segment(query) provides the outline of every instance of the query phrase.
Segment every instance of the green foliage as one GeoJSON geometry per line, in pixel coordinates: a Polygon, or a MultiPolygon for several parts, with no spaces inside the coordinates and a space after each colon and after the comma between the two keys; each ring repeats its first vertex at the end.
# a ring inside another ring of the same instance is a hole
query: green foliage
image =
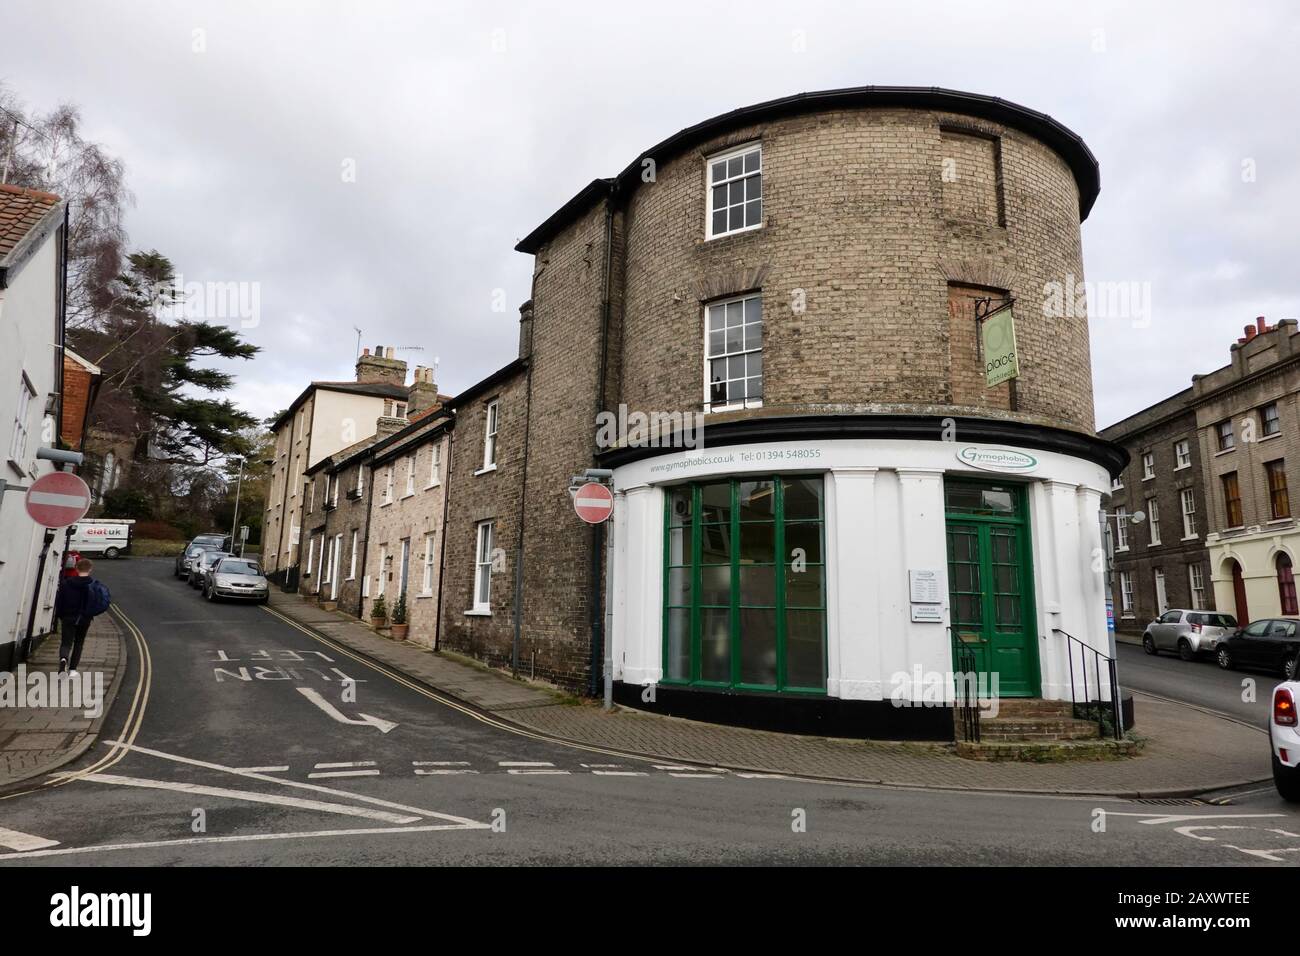
{"type": "Polygon", "coordinates": [[[375,600],[372,606],[371,615],[372,618],[387,618],[387,608],[384,596],[380,595],[375,600]]]}
{"type": "Polygon", "coordinates": [[[103,512],[106,517],[144,519],[153,518],[152,503],[147,495],[138,490],[130,488],[117,488],[107,492],[104,497],[103,512]]]}
{"type": "Polygon", "coordinates": [[[407,623],[407,607],[405,593],[400,595],[395,603],[392,614],[392,623],[398,625],[402,625],[407,623]]]}

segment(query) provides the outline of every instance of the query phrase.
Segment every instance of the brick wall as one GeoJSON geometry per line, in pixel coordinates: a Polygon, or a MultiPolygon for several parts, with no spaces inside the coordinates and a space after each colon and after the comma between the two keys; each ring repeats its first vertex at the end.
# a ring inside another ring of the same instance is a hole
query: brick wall
{"type": "Polygon", "coordinates": [[[1108,511],[1115,512],[1122,506],[1130,516],[1141,509],[1147,520],[1140,525],[1127,524],[1127,550],[1116,549],[1112,582],[1117,625],[1123,630],[1141,630],[1159,614],[1155,581],[1156,571],[1164,572],[1167,608],[1192,608],[1191,566],[1199,567],[1204,587],[1203,608],[1216,608],[1205,538],[1208,530],[1204,458],[1198,442],[1196,415],[1189,390],[1102,431],[1101,436],[1124,446],[1130,452],[1130,463],[1121,476],[1122,487],[1113,488],[1108,511]],[[1194,536],[1185,536],[1182,513],[1182,491],[1191,490],[1195,507],[1194,536]],[[1130,575],[1134,607],[1126,612],[1122,605],[1121,572],[1130,575]],[[1190,464],[1178,468],[1176,445],[1187,442],[1190,464]],[[1157,502],[1160,542],[1155,544],[1151,516],[1151,501],[1157,502]],[[1152,455],[1154,478],[1144,478],[1144,455],[1152,455]]]}

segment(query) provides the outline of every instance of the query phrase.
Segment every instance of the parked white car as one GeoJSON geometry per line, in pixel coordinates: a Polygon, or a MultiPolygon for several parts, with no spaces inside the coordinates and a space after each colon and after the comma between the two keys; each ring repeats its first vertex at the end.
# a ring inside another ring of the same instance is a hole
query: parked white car
{"type": "Polygon", "coordinates": [[[106,557],[113,558],[129,551],[135,519],[86,519],[75,523],[69,545],[69,550],[83,555],[90,554],[102,554],[106,557]]]}
{"type": "Polygon", "coordinates": [[[1274,781],[1279,794],[1288,802],[1300,802],[1300,727],[1297,723],[1297,705],[1300,701],[1300,681],[1291,680],[1278,685],[1273,691],[1272,710],[1269,727],[1274,781]]]}
{"type": "Polygon", "coordinates": [[[1143,645],[1146,652],[1153,655],[1163,650],[1176,651],[1183,660],[1190,661],[1196,659],[1201,653],[1215,650],[1221,641],[1232,635],[1237,629],[1237,623],[1233,615],[1220,612],[1186,609],[1170,609],[1148,625],[1143,636],[1143,645]]]}

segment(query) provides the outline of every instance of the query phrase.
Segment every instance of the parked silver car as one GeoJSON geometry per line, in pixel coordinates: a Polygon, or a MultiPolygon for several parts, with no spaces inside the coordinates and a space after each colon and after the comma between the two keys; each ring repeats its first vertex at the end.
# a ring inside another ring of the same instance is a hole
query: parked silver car
{"type": "Polygon", "coordinates": [[[266,603],[270,594],[267,579],[263,576],[259,563],[251,559],[235,557],[223,557],[206,570],[203,585],[203,594],[210,601],[227,598],[249,600],[266,603]]]}
{"type": "Polygon", "coordinates": [[[214,549],[210,549],[202,552],[191,561],[189,575],[187,580],[191,587],[203,588],[205,576],[210,567],[222,558],[230,556],[228,552],[214,549]]]}
{"type": "Polygon", "coordinates": [[[1190,661],[1196,659],[1201,653],[1214,650],[1220,642],[1233,634],[1238,629],[1234,615],[1213,611],[1182,609],[1170,609],[1148,625],[1143,637],[1143,646],[1147,653],[1154,655],[1163,650],[1176,651],[1183,660],[1190,661]]]}

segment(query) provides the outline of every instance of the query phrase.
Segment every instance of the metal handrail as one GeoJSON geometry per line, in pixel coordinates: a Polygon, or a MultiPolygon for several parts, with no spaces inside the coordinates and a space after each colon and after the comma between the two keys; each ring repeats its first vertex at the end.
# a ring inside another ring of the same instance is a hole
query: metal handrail
{"type": "Polygon", "coordinates": [[[958,722],[965,741],[979,743],[981,738],[980,713],[978,699],[977,666],[976,655],[972,649],[954,640],[949,626],[950,641],[952,644],[956,666],[955,680],[959,686],[955,687],[954,706],[957,712],[958,722]],[[976,689],[972,689],[972,682],[976,683],[976,689]]]}
{"type": "Polygon", "coordinates": [[[1107,736],[1105,725],[1105,709],[1110,708],[1113,738],[1119,740],[1123,738],[1124,731],[1115,658],[1108,655],[1079,638],[1055,626],[1052,631],[1067,637],[1067,657],[1069,666],[1073,713],[1077,718],[1081,707],[1087,708],[1093,706],[1091,690],[1089,684],[1088,653],[1091,653],[1097,698],[1095,703],[1099,736],[1107,736]],[[1081,705],[1077,688],[1074,661],[1075,656],[1074,645],[1078,645],[1080,673],[1083,683],[1083,700],[1081,705]],[[1102,674],[1103,660],[1105,664],[1109,701],[1102,700],[1102,674]]]}

